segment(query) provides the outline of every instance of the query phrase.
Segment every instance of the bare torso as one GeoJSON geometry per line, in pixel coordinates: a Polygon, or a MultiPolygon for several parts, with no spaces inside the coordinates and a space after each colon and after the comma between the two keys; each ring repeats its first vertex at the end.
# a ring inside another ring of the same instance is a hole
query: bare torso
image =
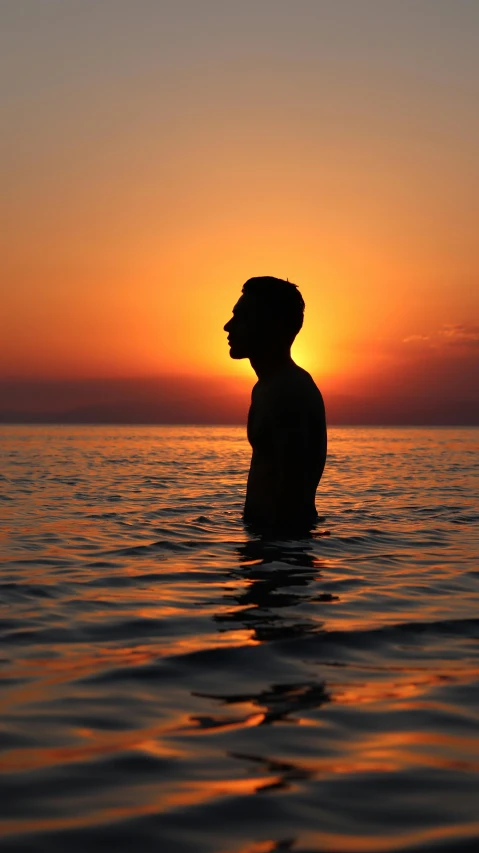
{"type": "Polygon", "coordinates": [[[325,414],[322,397],[311,376],[292,362],[269,380],[260,380],[254,387],[248,421],[248,438],[252,447],[252,457],[248,481],[244,517],[245,521],[280,532],[311,527],[317,516],[315,505],[315,493],[325,465],[327,445],[325,414]]]}

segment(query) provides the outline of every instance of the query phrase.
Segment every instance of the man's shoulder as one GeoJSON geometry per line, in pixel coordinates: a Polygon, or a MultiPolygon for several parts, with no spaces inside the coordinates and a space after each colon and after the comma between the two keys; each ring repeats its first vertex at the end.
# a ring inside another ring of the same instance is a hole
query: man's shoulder
{"type": "Polygon", "coordinates": [[[322,407],[323,403],[322,396],[311,375],[301,367],[294,365],[294,367],[276,376],[273,381],[264,384],[258,381],[253,389],[253,402],[257,402],[273,410],[296,408],[307,409],[322,407]]]}
{"type": "Polygon", "coordinates": [[[288,399],[301,401],[321,399],[321,395],[319,389],[310,374],[305,370],[295,364],[294,368],[284,374],[278,382],[275,389],[275,393],[280,397],[288,399]]]}

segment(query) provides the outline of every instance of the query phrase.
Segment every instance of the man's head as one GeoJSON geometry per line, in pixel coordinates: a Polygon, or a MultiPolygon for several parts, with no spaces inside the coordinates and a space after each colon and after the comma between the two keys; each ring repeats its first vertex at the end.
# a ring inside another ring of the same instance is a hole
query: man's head
{"type": "Polygon", "coordinates": [[[250,278],[243,286],[241,296],[233,310],[233,316],[224,326],[230,347],[230,356],[235,359],[250,358],[271,351],[289,350],[303,323],[304,309],[304,301],[296,285],[291,282],[269,276],[250,278]]]}

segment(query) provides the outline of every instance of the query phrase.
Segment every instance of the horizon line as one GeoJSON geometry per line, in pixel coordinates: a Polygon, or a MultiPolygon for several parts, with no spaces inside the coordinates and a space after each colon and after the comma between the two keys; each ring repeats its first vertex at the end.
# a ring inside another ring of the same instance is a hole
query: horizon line
{"type": "MultiPolygon", "coordinates": [[[[140,426],[151,427],[161,426],[170,427],[232,427],[245,428],[246,421],[235,422],[215,421],[208,422],[180,421],[176,422],[160,421],[133,421],[129,422],[113,421],[65,421],[45,420],[33,421],[29,420],[17,421],[0,420],[0,427],[7,426],[60,426],[65,427],[82,426],[86,427],[99,426],[136,427],[140,426]]],[[[399,423],[367,422],[363,423],[329,422],[327,427],[356,428],[412,428],[446,428],[475,429],[479,428],[479,421],[475,423],[435,423],[421,422],[399,423]]]]}

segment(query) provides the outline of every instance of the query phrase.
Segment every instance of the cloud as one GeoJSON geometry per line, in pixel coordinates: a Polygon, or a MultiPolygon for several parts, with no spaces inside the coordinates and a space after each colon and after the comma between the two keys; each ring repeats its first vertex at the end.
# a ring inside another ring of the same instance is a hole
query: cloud
{"type": "Polygon", "coordinates": [[[449,324],[443,326],[439,333],[440,336],[448,345],[474,347],[479,347],[479,325],[473,324],[449,324]]]}
{"type": "Polygon", "coordinates": [[[479,347],[479,325],[475,324],[455,323],[457,324],[445,324],[439,329],[427,335],[421,334],[411,334],[402,340],[403,344],[411,344],[430,349],[437,349],[445,346],[450,347],[450,346],[474,349],[479,347]]]}
{"type": "Polygon", "coordinates": [[[413,334],[403,339],[402,343],[422,343],[430,341],[430,336],[428,335],[413,334]]]}

